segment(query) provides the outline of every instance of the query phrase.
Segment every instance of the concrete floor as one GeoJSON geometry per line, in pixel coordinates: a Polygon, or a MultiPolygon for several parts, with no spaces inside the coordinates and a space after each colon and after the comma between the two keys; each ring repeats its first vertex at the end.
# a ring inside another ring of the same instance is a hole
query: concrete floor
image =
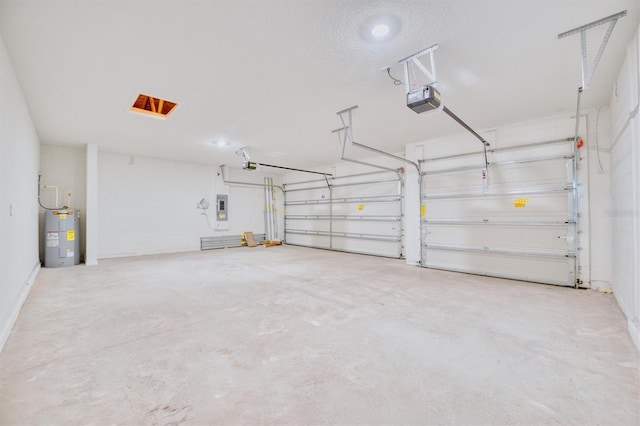
{"type": "Polygon", "coordinates": [[[584,424],[637,425],[640,420],[639,358],[627,334],[626,322],[612,295],[408,267],[401,261],[285,246],[270,248],[247,248],[105,260],[98,265],[42,270],[0,357],[0,424],[158,424],[584,424]]]}

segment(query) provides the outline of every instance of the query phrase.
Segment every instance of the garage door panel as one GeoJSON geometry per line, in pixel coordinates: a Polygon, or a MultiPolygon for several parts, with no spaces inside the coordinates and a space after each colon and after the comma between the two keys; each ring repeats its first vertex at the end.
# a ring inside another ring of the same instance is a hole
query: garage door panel
{"type": "Polygon", "coordinates": [[[385,242],[375,241],[375,244],[372,244],[372,241],[364,240],[359,240],[348,238],[334,238],[333,245],[333,249],[357,253],[368,254],[389,257],[396,257],[399,249],[399,243],[394,241],[385,242]]]}
{"type": "Polygon", "coordinates": [[[333,231],[337,232],[363,234],[382,235],[392,237],[397,237],[400,224],[399,222],[391,222],[387,223],[375,221],[348,221],[334,221],[333,226],[333,231]]]}
{"type": "Polygon", "coordinates": [[[353,252],[394,257],[402,257],[402,181],[395,172],[379,172],[363,175],[345,176],[329,180],[330,188],[318,188],[316,183],[306,190],[304,184],[289,184],[285,186],[292,192],[286,192],[285,232],[287,243],[328,248],[353,252]]]}
{"type": "MultiPolygon", "coordinates": [[[[495,147],[489,147],[487,153],[490,162],[520,161],[524,159],[531,159],[530,152],[535,151],[536,158],[549,158],[567,156],[573,156],[573,146],[565,139],[559,142],[545,142],[517,147],[512,147],[513,149],[501,151],[495,147]]],[[[484,156],[482,151],[475,151],[466,153],[437,158],[428,158],[422,161],[424,165],[423,169],[430,171],[440,171],[458,167],[473,166],[482,166],[484,163],[484,156]]]]}
{"type": "Polygon", "coordinates": [[[298,230],[321,231],[329,231],[329,220],[316,220],[300,219],[300,220],[288,218],[287,221],[287,225],[290,230],[298,230]]]}
{"type": "Polygon", "coordinates": [[[461,157],[449,158],[438,160],[425,160],[424,169],[433,172],[437,172],[459,167],[481,167],[484,162],[484,155],[480,152],[470,155],[461,157]]]}
{"type": "Polygon", "coordinates": [[[561,188],[568,184],[568,165],[565,160],[540,163],[524,164],[514,164],[496,168],[491,168],[489,173],[490,185],[492,191],[511,191],[519,189],[526,190],[532,190],[538,188],[558,187],[561,188]]]}
{"type": "Polygon", "coordinates": [[[368,197],[391,196],[397,195],[399,191],[398,181],[393,182],[385,182],[373,184],[359,185],[340,186],[332,187],[332,195],[334,200],[352,197],[354,196],[354,189],[357,189],[357,196],[362,197],[368,197]]]}
{"type": "Polygon", "coordinates": [[[528,148],[504,151],[490,152],[491,162],[520,161],[524,159],[539,158],[549,158],[567,156],[573,156],[573,148],[571,143],[561,143],[557,144],[541,145],[528,148]]]}
{"type": "Polygon", "coordinates": [[[361,203],[337,204],[333,204],[333,215],[345,215],[356,216],[365,218],[371,216],[398,216],[400,212],[399,202],[388,203],[365,202],[361,203]]]}
{"type": "Polygon", "coordinates": [[[307,215],[311,214],[318,215],[328,215],[330,212],[330,207],[328,203],[323,204],[305,205],[286,205],[286,215],[307,215]]]}
{"type": "Polygon", "coordinates": [[[485,219],[494,221],[511,220],[567,220],[570,216],[571,193],[566,191],[556,193],[501,196],[492,196],[440,199],[426,199],[424,202],[427,220],[463,219],[470,220],[477,219],[481,220],[485,219]]]}
{"type": "Polygon", "coordinates": [[[468,253],[442,250],[432,250],[427,248],[427,261],[424,266],[432,268],[506,278],[559,285],[566,285],[570,278],[570,272],[573,267],[573,259],[567,258],[539,258],[503,255],[497,254],[468,253]]]}
{"type": "Polygon", "coordinates": [[[432,244],[439,245],[468,246],[482,248],[502,250],[512,250],[522,252],[530,251],[538,253],[545,252],[551,254],[564,254],[570,249],[566,239],[570,238],[566,233],[566,227],[558,226],[543,226],[533,227],[511,226],[471,225],[441,225],[427,224],[425,241],[428,246],[432,244]]]}
{"type": "MultiPolygon", "coordinates": [[[[562,188],[569,184],[569,166],[566,160],[555,160],[543,163],[525,164],[514,164],[496,168],[489,167],[489,174],[490,192],[495,192],[539,189],[552,187],[557,188],[562,188]]],[[[443,195],[462,194],[479,191],[482,187],[482,167],[478,165],[477,169],[457,171],[447,173],[431,174],[427,175],[426,179],[430,195],[443,195]]]]}
{"type": "Polygon", "coordinates": [[[290,190],[286,192],[287,202],[294,202],[311,200],[315,201],[328,200],[329,196],[329,191],[327,187],[320,187],[320,188],[303,191],[301,190],[290,190]]]}
{"type": "Polygon", "coordinates": [[[287,232],[287,244],[300,245],[310,247],[326,248],[330,248],[329,240],[329,236],[317,235],[310,235],[296,234],[292,232],[287,232]]]}

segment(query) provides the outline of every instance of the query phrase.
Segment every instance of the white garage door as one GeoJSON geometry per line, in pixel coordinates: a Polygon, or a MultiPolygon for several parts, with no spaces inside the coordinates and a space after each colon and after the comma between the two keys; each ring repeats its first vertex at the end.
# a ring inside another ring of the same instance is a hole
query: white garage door
{"type": "Polygon", "coordinates": [[[401,176],[392,172],[374,172],[355,175],[338,177],[333,179],[291,183],[285,184],[285,232],[287,244],[398,258],[402,257],[402,197],[403,185],[401,176]]]}
{"type": "Polygon", "coordinates": [[[574,144],[572,138],[497,149],[489,151],[489,188],[484,190],[482,183],[483,154],[478,152],[428,159],[421,161],[423,175],[422,266],[432,268],[567,286],[576,286],[576,249],[577,187],[574,181],[574,144]]]}

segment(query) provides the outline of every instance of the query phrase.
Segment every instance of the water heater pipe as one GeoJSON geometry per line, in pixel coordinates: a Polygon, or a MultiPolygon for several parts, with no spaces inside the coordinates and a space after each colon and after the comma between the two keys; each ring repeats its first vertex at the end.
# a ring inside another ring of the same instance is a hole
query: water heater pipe
{"type": "MultiPolygon", "coordinates": [[[[41,201],[41,176],[39,173],[38,178],[38,183],[37,196],[40,207],[46,210],[58,210],[62,208],[57,207],[53,208],[49,208],[43,205],[41,201]]],[[[55,188],[56,192],[56,207],[58,203],[58,188],[53,186],[44,186],[46,187],[44,188],[51,189],[55,188]]]]}
{"type": "Polygon", "coordinates": [[[44,189],[51,190],[55,190],[55,204],[56,206],[59,205],[59,188],[58,186],[48,185],[43,185],[42,188],[44,189]]]}

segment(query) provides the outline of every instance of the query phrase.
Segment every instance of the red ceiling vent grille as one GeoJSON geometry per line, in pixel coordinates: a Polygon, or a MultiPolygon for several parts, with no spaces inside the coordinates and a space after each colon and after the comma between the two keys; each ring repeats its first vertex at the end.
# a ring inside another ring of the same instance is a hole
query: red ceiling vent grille
{"type": "Polygon", "coordinates": [[[148,95],[140,94],[135,101],[130,110],[134,112],[145,114],[165,119],[176,109],[178,105],[177,103],[153,97],[148,95]]]}

